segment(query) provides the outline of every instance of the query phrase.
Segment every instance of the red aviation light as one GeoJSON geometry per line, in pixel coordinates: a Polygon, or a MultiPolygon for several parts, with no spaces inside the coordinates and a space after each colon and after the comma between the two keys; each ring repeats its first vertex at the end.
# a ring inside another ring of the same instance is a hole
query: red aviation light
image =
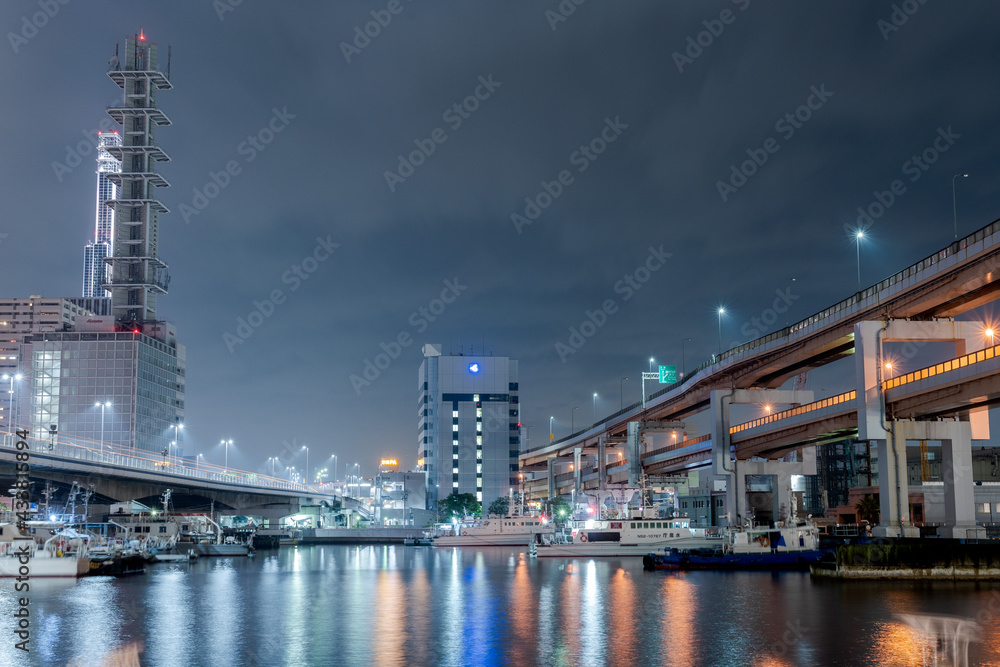
{"type": "Polygon", "coordinates": [[[140,41],[145,41],[144,33],[143,32],[141,28],[140,32],[140,36],[139,37],[140,41]]]}

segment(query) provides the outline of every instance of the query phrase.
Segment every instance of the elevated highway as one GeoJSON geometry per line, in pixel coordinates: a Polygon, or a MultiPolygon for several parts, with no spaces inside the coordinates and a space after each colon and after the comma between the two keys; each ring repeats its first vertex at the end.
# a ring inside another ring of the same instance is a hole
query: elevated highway
{"type": "MultiPolygon", "coordinates": [[[[966,425],[943,431],[945,443],[987,437],[985,410],[1000,398],[1000,376],[996,351],[980,323],[955,322],[951,318],[996,299],[1000,288],[1000,224],[999,220],[886,279],[802,321],[718,355],[681,380],[591,426],[558,441],[521,453],[520,460],[531,493],[544,496],[620,484],[636,485],[641,475],[667,475],[708,468],[713,475],[731,478],[727,486],[727,507],[739,507],[738,463],[758,459],[774,461],[796,451],[788,466],[754,466],[751,475],[781,469],[815,472],[813,445],[854,436],[877,444],[891,441],[894,452],[896,434],[915,433],[914,427],[896,428],[896,424],[948,420],[966,425]],[[815,402],[811,392],[783,391],[776,389],[794,375],[855,354],[855,389],[815,402]],[[883,367],[882,343],[901,341],[941,341],[954,343],[954,359],[893,378],[883,367]],[[729,423],[729,403],[791,404],[789,409],[741,424],[729,423]],[[658,447],[640,445],[649,425],[675,424],[674,442],[658,447]],[[683,421],[708,410],[714,422],[711,434],[687,438],[683,421]]],[[[883,508],[883,521],[904,524],[905,505],[883,508]]],[[[972,480],[958,474],[958,485],[972,480]]],[[[905,453],[901,473],[905,478],[905,453]]]]}

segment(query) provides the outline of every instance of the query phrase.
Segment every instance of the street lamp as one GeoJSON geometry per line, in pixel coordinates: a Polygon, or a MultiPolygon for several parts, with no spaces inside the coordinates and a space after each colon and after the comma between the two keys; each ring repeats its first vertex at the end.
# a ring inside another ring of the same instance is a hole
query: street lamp
{"type": "Polygon", "coordinates": [[[575,411],[579,409],[579,407],[573,407],[571,411],[571,433],[575,433],[575,411]]]}
{"type": "Polygon", "coordinates": [[[334,475],[333,476],[333,481],[336,482],[337,478],[337,472],[338,458],[336,454],[332,454],[330,458],[333,458],[335,463],[334,475]]]}
{"type": "Polygon", "coordinates": [[[719,346],[719,355],[721,356],[723,350],[722,335],[722,317],[726,312],[724,307],[720,306],[717,311],[718,317],[719,346]]]}
{"type": "Polygon", "coordinates": [[[219,443],[225,445],[225,464],[224,468],[225,468],[224,472],[228,472],[228,446],[233,444],[233,440],[229,439],[230,440],[223,440],[219,443]]]}
{"type": "Polygon", "coordinates": [[[13,374],[3,374],[0,378],[10,381],[9,397],[10,409],[8,428],[8,429],[12,435],[17,427],[15,418],[14,417],[15,406],[14,383],[15,380],[20,381],[23,376],[19,373],[13,374]]]}
{"type": "Polygon", "coordinates": [[[955,179],[959,177],[966,178],[970,175],[966,173],[967,174],[958,174],[954,175],[952,179],[953,199],[953,208],[954,230],[954,240],[957,241],[958,239],[957,224],[957,207],[955,189],[955,179]]]}
{"type": "Polygon", "coordinates": [[[628,377],[624,377],[620,379],[620,410],[624,410],[623,401],[623,383],[628,380],[628,377]]]}
{"type": "Polygon", "coordinates": [[[550,442],[554,440],[554,436],[553,427],[554,416],[550,416],[550,442]]]}
{"type": "Polygon", "coordinates": [[[858,292],[862,291],[861,290],[861,277],[860,254],[860,244],[861,240],[865,237],[864,230],[858,229],[854,234],[856,243],[857,251],[857,264],[858,286],[858,292]]]}
{"type": "Polygon", "coordinates": [[[595,425],[597,422],[597,415],[596,404],[598,396],[599,395],[595,392],[593,395],[593,403],[594,421],[595,425]]]}
{"type": "Polygon", "coordinates": [[[104,418],[105,408],[111,406],[111,401],[104,402],[99,402],[95,403],[95,407],[101,407],[101,438],[100,438],[102,449],[104,445],[104,418]]]}
{"type": "Polygon", "coordinates": [[[685,352],[685,343],[694,340],[689,337],[688,338],[682,339],[681,343],[682,347],[682,369],[681,374],[682,376],[686,375],[685,352]]]}
{"type": "Polygon", "coordinates": [[[652,372],[652,364],[654,363],[655,359],[651,357],[649,360],[649,372],[652,372]]]}
{"type": "Polygon", "coordinates": [[[308,463],[309,451],[309,446],[303,445],[302,449],[306,450],[306,464],[304,478],[305,482],[308,484],[310,479],[309,474],[309,467],[308,463]]]}
{"type": "MultiPolygon", "coordinates": [[[[174,447],[176,448],[179,438],[178,434],[180,429],[183,429],[183,424],[175,423],[173,426],[175,432],[174,443],[174,447]]],[[[175,448],[175,457],[176,455],[176,450],[175,448]]]]}

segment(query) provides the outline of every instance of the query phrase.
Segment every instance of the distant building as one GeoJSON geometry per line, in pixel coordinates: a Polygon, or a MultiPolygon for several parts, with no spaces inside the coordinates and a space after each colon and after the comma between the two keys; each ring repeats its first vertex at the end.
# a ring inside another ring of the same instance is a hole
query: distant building
{"type": "Polygon", "coordinates": [[[433,508],[434,502],[453,493],[472,493],[486,507],[497,498],[507,496],[510,488],[517,487],[520,428],[517,361],[504,357],[473,355],[442,355],[440,345],[423,345],[424,359],[419,370],[418,467],[427,473],[427,508],[433,508]]]}
{"type": "Polygon", "coordinates": [[[107,203],[118,199],[120,188],[109,178],[109,174],[118,174],[121,170],[121,162],[108,152],[108,147],[119,147],[123,144],[121,136],[116,131],[99,133],[98,144],[98,170],[94,240],[85,245],[84,270],[82,296],[89,298],[99,298],[107,296],[103,285],[110,281],[110,267],[106,261],[112,246],[114,211],[107,203]]]}
{"type": "Polygon", "coordinates": [[[427,480],[426,472],[414,472],[380,471],[375,480],[375,522],[384,525],[425,525],[434,513],[428,513],[426,492],[427,480]]]}
{"type": "Polygon", "coordinates": [[[140,34],[127,38],[122,59],[114,58],[108,75],[122,90],[122,104],[108,109],[109,115],[122,126],[120,132],[101,133],[95,240],[85,268],[83,298],[0,300],[0,334],[7,333],[0,347],[0,369],[13,369],[22,378],[13,385],[14,422],[40,436],[55,431],[59,440],[91,445],[104,443],[159,452],[166,450],[184,433],[178,429],[183,420],[186,364],[185,348],[178,343],[174,325],[156,318],[157,297],[167,293],[167,266],[158,256],[158,216],[167,210],[156,198],[155,189],[169,185],[156,171],[156,163],[170,159],[155,143],[155,128],[171,122],[156,105],[156,91],[171,88],[169,77],[157,69],[157,47],[140,34]]]}

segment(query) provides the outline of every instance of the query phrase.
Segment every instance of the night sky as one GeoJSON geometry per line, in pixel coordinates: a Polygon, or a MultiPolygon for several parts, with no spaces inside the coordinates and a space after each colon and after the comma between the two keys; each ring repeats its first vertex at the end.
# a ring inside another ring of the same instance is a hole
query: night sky
{"type": "Polygon", "coordinates": [[[160,48],[161,70],[172,45],[171,89],[157,99],[174,124],[158,130],[158,143],[173,159],[159,169],[173,186],[158,193],[171,212],[160,217],[160,255],[171,267],[170,295],[160,298],[159,316],[175,323],[188,352],[185,450],[222,463],[221,438],[232,438],[231,465],[262,470],[265,458],[308,443],[313,465],[332,453],[371,472],[381,454],[415,465],[418,373],[423,343],[441,343],[446,351],[507,356],[519,360],[522,415],[534,446],[546,441],[550,414],[558,437],[593,417],[593,392],[601,416],[639,399],[639,378],[651,358],[681,367],[681,340],[689,370],[718,350],[718,305],[727,348],[817,312],[857,290],[856,248],[849,233],[863,208],[871,212],[860,256],[866,286],[942,248],[953,240],[952,177],[956,175],[958,227],[962,236],[1000,217],[998,180],[1000,15],[995,1],[685,2],[382,2],[68,2],[42,17],[45,1],[7,0],[0,5],[0,70],[6,130],[0,137],[4,205],[0,217],[0,278],[3,296],[79,296],[84,244],[93,235],[96,174],[92,139],[121,93],[105,73],[116,44],[140,30],[160,48]],[[397,356],[369,384],[360,381],[384,345],[397,356]],[[591,312],[592,336],[570,341],[591,312]]]}

